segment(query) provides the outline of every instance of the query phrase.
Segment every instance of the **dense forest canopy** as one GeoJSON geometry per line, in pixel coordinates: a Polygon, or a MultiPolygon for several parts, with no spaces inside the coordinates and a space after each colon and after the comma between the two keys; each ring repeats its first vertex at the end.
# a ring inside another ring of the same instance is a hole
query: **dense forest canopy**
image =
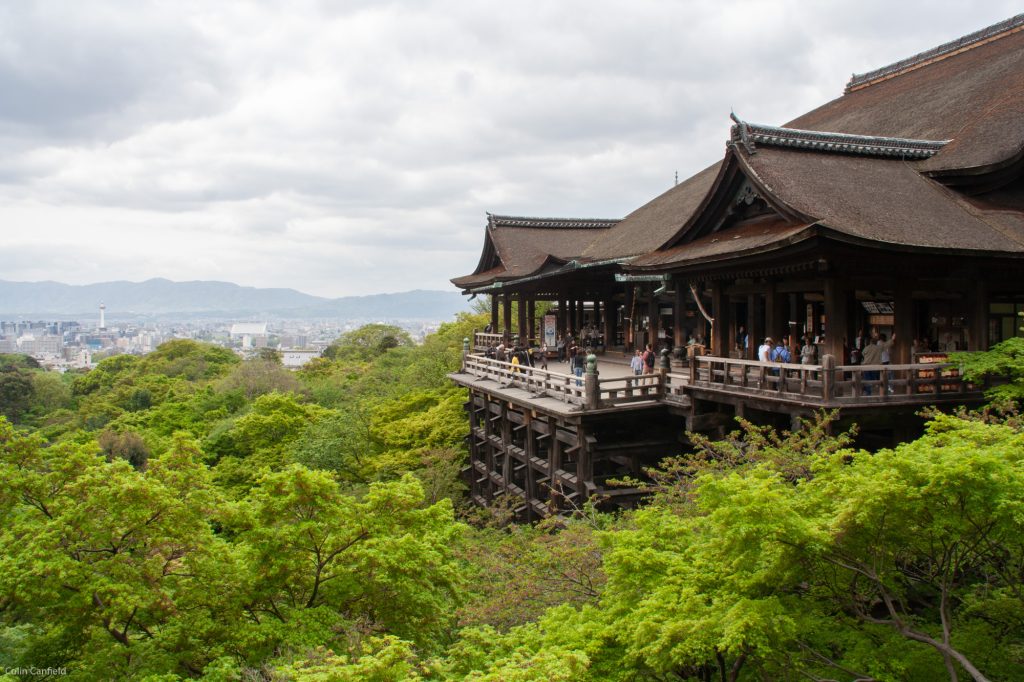
{"type": "Polygon", "coordinates": [[[416,346],[398,329],[374,324],[342,336],[323,357],[292,373],[270,355],[243,361],[226,350],[190,341],[171,341],[146,357],[113,356],[88,373],[62,376],[45,372],[23,356],[0,356],[0,674],[11,681],[48,668],[69,679],[208,680],[847,680],[1024,679],[1024,422],[1015,411],[1024,354],[1013,344],[971,362],[975,374],[1016,372],[1017,381],[992,396],[1002,402],[977,414],[931,414],[923,437],[890,450],[856,451],[848,434],[830,434],[828,414],[788,435],[745,424],[724,442],[700,441],[695,453],[668,458],[651,475],[649,501],[634,512],[611,515],[586,504],[573,519],[527,527],[509,525],[501,506],[486,511],[466,505],[459,476],[464,454],[465,394],[444,378],[459,365],[463,339],[487,320],[467,314],[416,346]]]}

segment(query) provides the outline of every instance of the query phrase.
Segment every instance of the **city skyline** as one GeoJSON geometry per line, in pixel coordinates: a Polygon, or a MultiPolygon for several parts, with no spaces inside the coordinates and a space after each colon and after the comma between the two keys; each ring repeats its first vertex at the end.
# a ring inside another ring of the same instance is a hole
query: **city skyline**
{"type": "Polygon", "coordinates": [[[448,287],[447,278],[473,269],[486,213],[619,218],[720,157],[734,110],[746,120],[776,125],[840,95],[850,73],[876,68],[1013,15],[1014,3],[861,3],[852,14],[847,4],[782,2],[634,3],[627,14],[611,3],[527,3],[497,7],[460,3],[350,3],[337,12],[311,1],[285,10],[262,4],[113,4],[109,3],[10,5],[0,10],[0,79],[8,96],[0,106],[0,215],[6,280],[87,283],[164,277],[175,281],[228,280],[245,286],[290,288],[325,298],[448,287]]]}

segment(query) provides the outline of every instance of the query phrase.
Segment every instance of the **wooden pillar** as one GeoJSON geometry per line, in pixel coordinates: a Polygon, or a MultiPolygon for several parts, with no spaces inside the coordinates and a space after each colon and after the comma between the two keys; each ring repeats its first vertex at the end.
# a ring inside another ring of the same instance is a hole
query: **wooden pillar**
{"type": "Polygon", "coordinates": [[[517,296],[517,334],[519,338],[519,345],[525,344],[527,337],[527,301],[524,293],[519,293],[517,296]]]}
{"type": "Polygon", "coordinates": [[[578,336],[579,335],[583,326],[584,301],[580,299],[575,300],[574,315],[574,330],[578,336]]]}
{"type": "Polygon", "coordinates": [[[558,302],[557,320],[556,321],[557,328],[556,332],[559,336],[565,334],[568,317],[567,313],[568,305],[567,300],[560,296],[558,302]]]}
{"type": "Polygon", "coordinates": [[[511,314],[511,297],[509,293],[502,294],[503,322],[503,332],[506,342],[509,340],[511,333],[512,325],[511,314]]]}
{"type": "Polygon", "coordinates": [[[628,283],[625,286],[625,301],[623,327],[624,343],[626,352],[632,352],[634,346],[633,331],[635,324],[635,317],[634,310],[635,306],[634,295],[634,287],[628,283]]]}
{"type": "Polygon", "coordinates": [[[526,518],[531,519],[537,518],[533,503],[537,498],[536,472],[533,465],[533,461],[537,456],[537,435],[533,428],[533,421],[528,412],[524,416],[526,423],[525,436],[526,440],[525,445],[526,462],[525,477],[525,490],[527,506],[526,518]]]}
{"type": "MultiPolygon", "coordinates": [[[[708,325],[707,320],[698,308],[696,312],[697,325],[696,326],[696,333],[700,338],[701,341],[706,347],[709,342],[708,325]]],[[[699,296],[703,294],[698,293],[699,296]]]]}
{"type": "Polygon", "coordinates": [[[896,339],[891,352],[891,363],[896,364],[907,364],[912,362],[912,344],[914,339],[913,306],[911,283],[903,279],[897,280],[893,289],[894,295],[894,319],[893,334],[896,339]]]}
{"type": "Polygon", "coordinates": [[[535,339],[537,335],[536,332],[536,309],[534,297],[529,297],[527,304],[527,335],[528,339],[535,339]]]}
{"type": "Polygon", "coordinates": [[[724,288],[721,282],[713,282],[711,286],[712,302],[712,309],[710,313],[714,321],[711,335],[712,351],[715,356],[722,357],[729,357],[729,313],[728,298],[724,292],[724,288]]]}
{"type": "Polygon", "coordinates": [[[490,297],[491,306],[490,307],[491,319],[490,317],[491,331],[494,333],[498,333],[499,327],[499,317],[498,296],[492,294],[490,297]]]}
{"type": "Polygon", "coordinates": [[[577,428],[578,435],[577,468],[577,482],[576,491],[580,494],[576,504],[581,505],[587,501],[588,496],[587,491],[587,484],[593,482],[593,456],[584,426],[581,422],[577,428]]]}
{"type": "Polygon", "coordinates": [[[685,346],[686,342],[684,325],[686,292],[685,293],[683,281],[676,281],[675,286],[675,293],[673,301],[673,347],[679,347],[685,346]]]}
{"type": "Polygon", "coordinates": [[[658,334],[660,323],[660,310],[658,304],[657,297],[652,291],[648,306],[648,328],[647,343],[651,344],[652,348],[657,348],[658,334]]]}
{"type": "Polygon", "coordinates": [[[548,421],[549,431],[548,458],[548,467],[549,485],[554,489],[556,477],[556,472],[562,468],[562,444],[557,437],[558,424],[555,417],[550,417],[548,421]]]}
{"type": "Polygon", "coordinates": [[[609,296],[604,303],[604,346],[606,351],[616,345],[616,333],[617,307],[613,299],[609,296]]]}
{"type": "Polygon", "coordinates": [[[578,334],[579,330],[576,322],[577,318],[576,314],[577,310],[577,301],[571,295],[567,301],[567,312],[568,318],[566,327],[567,331],[571,331],[574,336],[578,334]]]}
{"type": "Polygon", "coordinates": [[[768,282],[765,298],[765,336],[771,336],[775,341],[779,341],[784,330],[783,323],[783,318],[782,301],[776,291],[774,282],[768,282]]]}
{"type": "Polygon", "coordinates": [[[798,362],[800,348],[802,344],[800,341],[799,308],[799,298],[797,293],[792,293],[788,295],[785,319],[787,326],[790,343],[791,356],[794,362],[798,362]]]}
{"type": "Polygon", "coordinates": [[[501,439],[502,443],[501,447],[502,467],[502,491],[507,493],[509,484],[511,481],[511,470],[513,462],[510,453],[510,449],[512,445],[511,430],[511,422],[508,416],[509,410],[509,403],[502,403],[501,410],[501,439]]]}
{"type": "Polygon", "coordinates": [[[748,342],[745,357],[748,359],[757,359],[757,351],[764,337],[764,332],[760,310],[761,296],[758,294],[750,294],[747,298],[747,321],[746,325],[748,336],[748,342]]]}
{"type": "Polygon", "coordinates": [[[837,364],[842,364],[844,360],[844,340],[849,333],[846,327],[848,315],[848,299],[849,295],[848,282],[844,279],[836,277],[827,277],[824,283],[824,308],[826,320],[825,339],[823,353],[834,357],[837,364]]]}
{"type": "Polygon", "coordinates": [[[973,279],[970,295],[969,312],[970,317],[968,322],[970,333],[970,340],[969,351],[984,351],[990,349],[988,317],[989,313],[988,288],[984,278],[980,274],[973,279]]]}

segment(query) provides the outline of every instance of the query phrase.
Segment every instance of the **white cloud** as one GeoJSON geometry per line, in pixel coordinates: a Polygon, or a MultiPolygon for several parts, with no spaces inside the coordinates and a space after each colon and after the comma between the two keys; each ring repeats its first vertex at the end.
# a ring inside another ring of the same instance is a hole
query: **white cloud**
{"type": "Polygon", "coordinates": [[[0,15],[0,218],[5,280],[51,279],[79,283],[116,279],[224,279],[247,285],[292,287],[325,296],[439,287],[476,266],[485,212],[620,217],[669,187],[675,170],[683,178],[721,157],[732,108],[749,120],[779,124],[840,94],[850,73],[874,68],[1014,14],[1014,3],[870,2],[653,2],[466,3],[453,0],[394,2],[206,3],[194,2],[8,3],[0,15]]]}

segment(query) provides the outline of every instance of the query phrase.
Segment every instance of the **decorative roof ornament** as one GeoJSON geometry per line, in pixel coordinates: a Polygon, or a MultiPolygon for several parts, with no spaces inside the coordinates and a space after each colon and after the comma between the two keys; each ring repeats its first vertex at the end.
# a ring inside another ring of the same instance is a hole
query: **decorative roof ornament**
{"type": "Polygon", "coordinates": [[[511,216],[504,216],[487,213],[489,228],[510,227],[545,229],[603,229],[611,227],[619,223],[620,219],[566,218],[542,218],[511,216]]]}
{"type": "Polygon", "coordinates": [[[982,45],[1004,36],[1024,29],[1024,14],[1019,14],[1011,18],[904,59],[874,70],[860,74],[853,74],[844,91],[846,94],[900,74],[926,65],[982,45]]]}
{"type": "Polygon", "coordinates": [[[738,118],[734,111],[730,111],[730,118],[736,123],[732,128],[732,140],[737,142],[737,138],[742,143],[748,154],[752,155],[756,153],[756,148],[753,142],[750,138],[750,126],[745,122],[738,118]]]}
{"type": "Polygon", "coordinates": [[[924,159],[935,155],[949,140],[940,141],[916,139],[857,135],[851,134],[794,129],[753,124],[741,120],[730,114],[737,123],[732,127],[731,141],[741,142],[749,153],[754,153],[755,144],[802,149],[810,151],[839,153],[878,157],[913,159],[924,159]]]}

